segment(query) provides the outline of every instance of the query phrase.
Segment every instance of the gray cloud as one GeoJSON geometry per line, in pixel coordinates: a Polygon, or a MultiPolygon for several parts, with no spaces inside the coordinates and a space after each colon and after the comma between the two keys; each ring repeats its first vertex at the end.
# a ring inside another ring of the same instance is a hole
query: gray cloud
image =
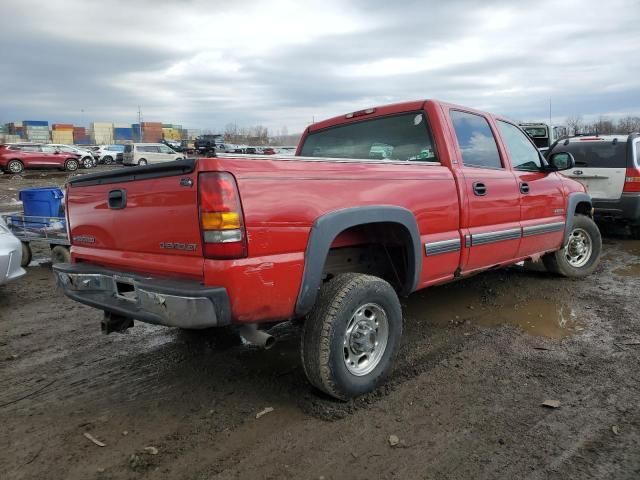
{"type": "Polygon", "coordinates": [[[34,118],[75,122],[96,120],[135,121],[137,105],[141,105],[146,120],[160,120],[194,127],[220,129],[230,120],[242,125],[261,123],[276,128],[287,125],[290,131],[301,130],[309,121],[373,105],[420,98],[438,98],[526,120],[546,119],[551,98],[554,117],[578,114],[589,116],[640,113],[640,68],[636,54],[640,43],[640,14],[633,0],[610,0],[605,10],[598,1],[536,2],[459,0],[445,3],[410,0],[391,2],[375,0],[293,2],[289,0],[226,2],[151,0],[136,2],[113,0],[98,3],[67,0],[46,3],[25,0],[3,7],[6,18],[14,18],[0,29],[0,66],[0,121],[34,118]]]}

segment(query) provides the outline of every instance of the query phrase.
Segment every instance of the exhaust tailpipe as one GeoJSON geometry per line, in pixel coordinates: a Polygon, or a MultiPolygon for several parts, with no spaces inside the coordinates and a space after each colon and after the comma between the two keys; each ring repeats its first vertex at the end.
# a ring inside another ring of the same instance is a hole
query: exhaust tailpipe
{"type": "Polygon", "coordinates": [[[239,327],[239,334],[249,343],[262,348],[266,349],[270,349],[275,345],[276,341],[275,337],[257,328],[257,324],[247,324],[239,327]]]}
{"type": "Polygon", "coordinates": [[[113,313],[104,311],[103,319],[101,322],[101,330],[103,334],[107,335],[114,332],[123,333],[129,328],[133,327],[134,321],[132,318],[126,317],[113,313]]]}

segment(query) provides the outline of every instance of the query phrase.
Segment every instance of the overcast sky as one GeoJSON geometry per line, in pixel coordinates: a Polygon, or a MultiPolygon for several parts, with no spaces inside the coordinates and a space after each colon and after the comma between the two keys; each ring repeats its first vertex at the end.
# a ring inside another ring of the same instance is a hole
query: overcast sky
{"type": "Polygon", "coordinates": [[[228,121],[243,127],[260,123],[276,130],[287,125],[289,132],[301,131],[310,121],[376,105],[420,98],[435,98],[504,114],[518,120],[547,119],[550,97],[553,117],[640,114],[640,5],[638,0],[534,0],[465,0],[444,2],[425,0],[275,0],[271,1],[141,0],[3,0],[0,32],[0,121],[43,119],[57,122],[136,121],[138,104],[145,120],[178,123],[194,128],[221,130],[228,121]]]}

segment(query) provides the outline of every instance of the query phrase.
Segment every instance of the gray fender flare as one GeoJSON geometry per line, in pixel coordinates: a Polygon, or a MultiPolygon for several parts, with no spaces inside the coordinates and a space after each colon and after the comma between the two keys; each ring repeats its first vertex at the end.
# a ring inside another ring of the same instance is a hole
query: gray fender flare
{"type": "Polygon", "coordinates": [[[406,229],[410,239],[408,256],[410,260],[408,267],[408,281],[400,293],[405,296],[416,289],[419,281],[422,264],[422,253],[420,236],[416,220],[412,212],[402,207],[382,205],[348,208],[330,212],[318,218],[312,226],[305,254],[304,270],[295,310],[296,315],[303,316],[310,312],[314,305],[321,285],[324,265],[332,243],[339,234],[349,228],[360,225],[385,222],[399,224],[406,229]]]}
{"type": "Polygon", "coordinates": [[[566,212],[567,216],[565,227],[565,231],[564,235],[563,246],[567,244],[569,237],[571,231],[573,226],[573,219],[575,215],[577,206],[580,203],[585,202],[592,206],[592,201],[591,197],[587,193],[579,192],[575,192],[570,194],[569,193],[567,208],[566,212]]]}

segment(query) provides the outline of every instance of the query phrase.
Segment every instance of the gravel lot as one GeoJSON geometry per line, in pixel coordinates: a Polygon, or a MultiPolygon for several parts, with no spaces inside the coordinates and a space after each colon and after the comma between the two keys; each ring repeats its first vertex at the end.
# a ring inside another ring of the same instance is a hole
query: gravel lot
{"type": "MultiPolygon", "coordinates": [[[[468,280],[420,292],[403,301],[406,325],[402,351],[388,385],[354,402],[340,403],[316,393],[306,382],[298,357],[299,325],[287,323],[272,329],[280,343],[269,351],[240,346],[214,333],[189,333],[139,323],[125,335],[102,336],[99,329],[100,312],[68,300],[56,291],[44,249],[36,251],[38,261],[21,281],[0,287],[0,466],[2,479],[143,479],[320,478],[537,479],[640,478],[640,324],[640,243],[608,232],[604,240],[604,257],[596,273],[584,281],[571,281],[535,271],[516,268],[482,274],[468,280]],[[541,406],[545,400],[559,400],[559,409],[541,406]],[[274,410],[256,418],[267,406],[274,410]]],[[[34,173],[24,177],[0,176],[0,212],[20,209],[14,198],[21,187],[64,183],[67,175],[34,173]]]]}

